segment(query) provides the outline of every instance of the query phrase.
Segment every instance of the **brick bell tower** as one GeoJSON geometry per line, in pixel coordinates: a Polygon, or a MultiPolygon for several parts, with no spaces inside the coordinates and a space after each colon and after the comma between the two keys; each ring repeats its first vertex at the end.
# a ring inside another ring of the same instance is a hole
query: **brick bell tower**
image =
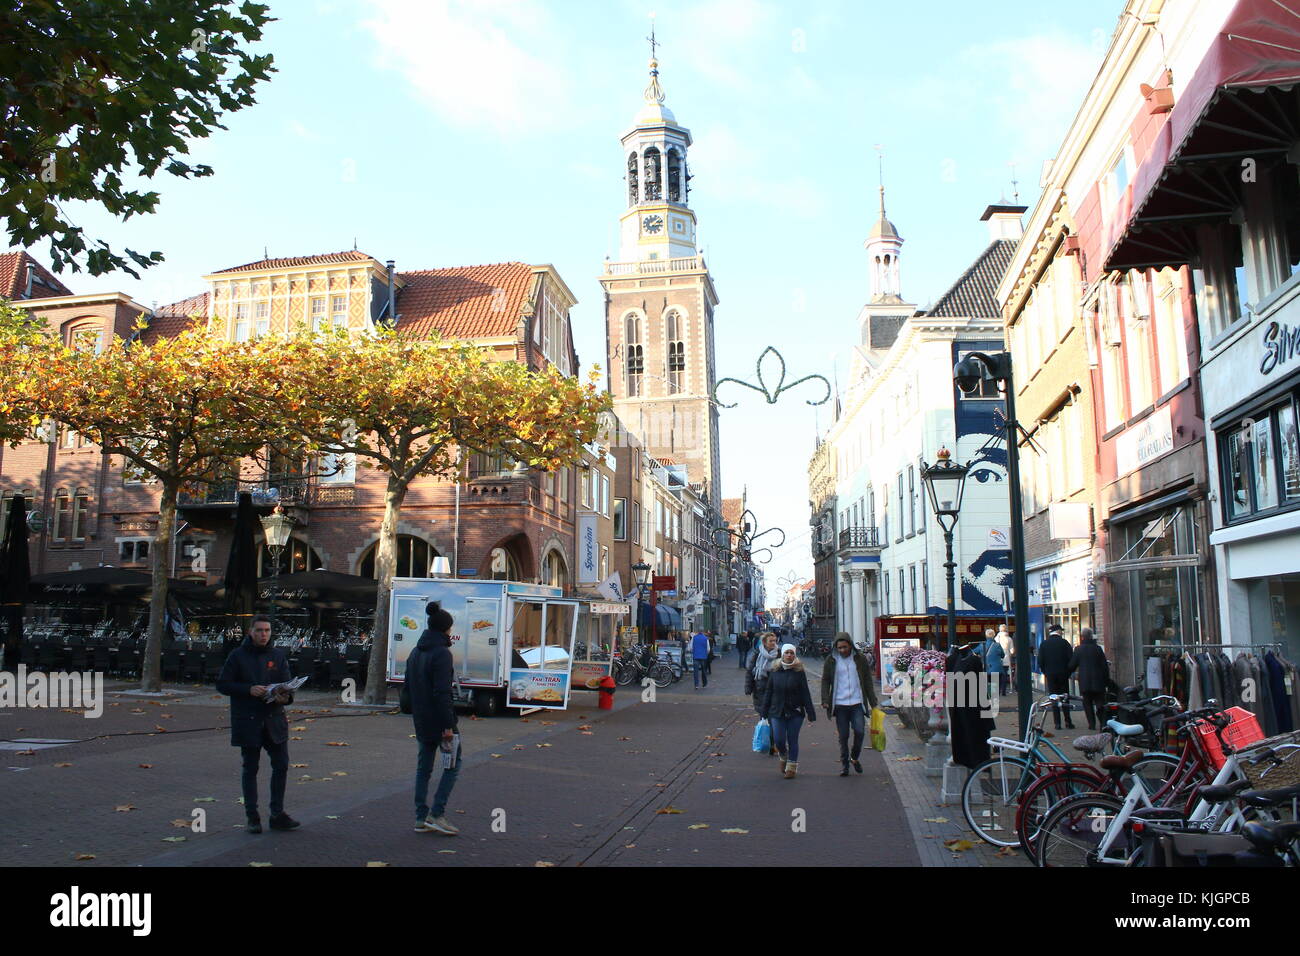
{"type": "Polygon", "coordinates": [[[652,34],[649,85],[645,88],[644,105],[621,140],[626,182],[626,207],[620,218],[620,261],[607,261],[600,280],[605,291],[609,385],[619,419],[641,437],[653,458],[669,458],[687,466],[689,481],[703,484],[712,502],[718,503],[721,494],[718,413],[711,399],[715,382],[714,312],[719,300],[702,253],[697,248],[696,217],[688,202],[690,189],[687,154],[693,138],[664,104],[652,34]]]}

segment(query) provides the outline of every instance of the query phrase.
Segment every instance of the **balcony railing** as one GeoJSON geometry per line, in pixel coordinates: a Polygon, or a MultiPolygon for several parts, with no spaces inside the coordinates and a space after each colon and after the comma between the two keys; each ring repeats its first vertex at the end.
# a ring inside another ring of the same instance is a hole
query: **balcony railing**
{"type": "Polygon", "coordinates": [[[281,480],[245,481],[230,481],[212,485],[197,493],[181,493],[178,504],[183,507],[226,506],[236,505],[239,493],[248,491],[255,506],[294,505],[306,505],[309,496],[310,484],[309,479],[294,477],[281,480]]]}
{"type": "Polygon", "coordinates": [[[672,272],[701,270],[705,268],[702,256],[648,260],[630,262],[606,262],[605,271],[606,275],[627,276],[663,274],[672,272]]]}
{"type": "Polygon", "coordinates": [[[840,532],[839,541],[840,550],[849,549],[881,549],[877,527],[854,527],[844,529],[840,532]]]}

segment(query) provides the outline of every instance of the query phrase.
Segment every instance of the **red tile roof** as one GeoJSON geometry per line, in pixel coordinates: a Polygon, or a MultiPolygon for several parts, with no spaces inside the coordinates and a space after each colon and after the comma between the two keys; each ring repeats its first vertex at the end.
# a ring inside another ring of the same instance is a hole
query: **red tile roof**
{"type": "Polygon", "coordinates": [[[190,316],[197,315],[207,317],[209,309],[209,294],[205,292],[186,299],[160,307],[154,310],[147,329],[142,337],[147,342],[175,335],[191,325],[190,316]]]}
{"type": "Polygon", "coordinates": [[[30,298],[40,298],[73,294],[70,290],[42,265],[24,250],[17,250],[0,254],[0,298],[11,299],[21,299],[28,298],[27,289],[29,267],[35,270],[35,276],[49,285],[42,285],[40,281],[33,281],[30,298]]]}
{"type": "Polygon", "coordinates": [[[297,257],[266,259],[216,271],[213,275],[245,271],[290,268],[307,265],[333,265],[354,262],[366,262],[372,260],[372,256],[356,250],[349,250],[343,252],[297,257]]]}
{"type": "Polygon", "coordinates": [[[504,263],[397,273],[406,284],[398,293],[396,310],[400,318],[400,330],[419,335],[428,335],[436,331],[446,338],[468,339],[515,336],[521,308],[527,300],[533,285],[532,266],[519,262],[504,263]]]}

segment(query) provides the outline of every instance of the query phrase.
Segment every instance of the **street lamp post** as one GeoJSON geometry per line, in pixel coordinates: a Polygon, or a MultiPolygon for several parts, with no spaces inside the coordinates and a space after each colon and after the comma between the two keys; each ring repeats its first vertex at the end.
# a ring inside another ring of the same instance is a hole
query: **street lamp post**
{"type": "MultiPolygon", "coordinates": [[[[648,563],[640,562],[631,565],[636,578],[638,593],[637,623],[641,622],[639,609],[644,600],[645,590],[651,586],[650,577],[652,568],[648,563]]],[[[650,591],[651,609],[651,632],[653,635],[654,625],[654,593],[652,587],[650,591]]]]}
{"type": "Polygon", "coordinates": [[[984,379],[992,379],[1000,383],[1005,398],[1010,516],[1010,545],[1012,554],[1015,632],[1013,638],[1016,658],[1020,663],[1016,675],[1019,727],[1023,738],[1026,732],[1029,712],[1032,702],[1029,636],[1027,609],[1028,591],[1024,549],[1023,502],[1021,492],[1019,450],[1019,427],[1016,415],[1012,360],[1010,352],[989,353],[971,352],[954,367],[954,381],[966,394],[975,391],[984,379]]]}
{"type": "Polygon", "coordinates": [[[271,627],[274,632],[278,595],[278,581],[280,573],[280,562],[283,551],[289,540],[291,530],[294,523],[294,518],[286,514],[281,505],[277,504],[270,514],[260,519],[273,566],[272,577],[271,627]]]}
{"type": "Polygon", "coordinates": [[[947,649],[950,654],[956,645],[955,594],[955,575],[956,563],[954,559],[953,534],[959,515],[969,466],[953,462],[948,449],[942,448],[938,451],[936,464],[922,467],[922,480],[928,492],[933,512],[943,531],[946,550],[945,566],[947,589],[947,649]]]}

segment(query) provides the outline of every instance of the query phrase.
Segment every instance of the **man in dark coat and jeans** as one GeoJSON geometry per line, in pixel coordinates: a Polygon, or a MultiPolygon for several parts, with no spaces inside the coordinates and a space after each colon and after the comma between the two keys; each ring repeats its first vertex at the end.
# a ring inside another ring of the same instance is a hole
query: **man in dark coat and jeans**
{"type": "Polygon", "coordinates": [[[435,601],[426,606],[428,625],[407,660],[405,677],[419,749],[415,783],[416,831],[455,835],[460,831],[445,818],[446,805],[457,778],[460,767],[461,753],[457,745],[454,764],[444,768],[434,797],[432,813],[428,804],[428,788],[435,760],[442,756],[441,742],[453,740],[457,730],[457,720],[453,707],[454,665],[451,649],[450,631],[454,622],[452,616],[435,601]]]}
{"type": "Polygon", "coordinates": [[[1071,674],[1077,672],[1085,716],[1089,729],[1094,730],[1100,725],[1107,681],[1109,676],[1108,665],[1104,650],[1096,641],[1093,631],[1089,628],[1083,628],[1080,632],[1081,643],[1073,652],[1069,667],[1071,674]]]}
{"type": "Polygon", "coordinates": [[[289,681],[292,677],[287,650],[271,646],[271,626],[268,617],[258,615],[251,620],[248,638],[229,654],[216,685],[217,691],[231,698],[231,743],[242,750],[242,787],[248,832],[262,833],[258,804],[257,777],[262,749],[268,752],[272,771],[269,826],[276,830],[292,830],[301,825],[283,811],[289,761],[287,745],[289,729],[284,707],[294,699],[292,693],[278,693],[267,698],[268,686],[289,681]]]}
{"type": "MultiPolygon", "coordinates": [[[[1052,625],[1048,630],[1048,635],[1040,645],[1038,655],[1039,668],[1044,677],[1047,694],[1068,694],[1073,650],[1069,642],[1064,639],[1060,625],[1052,625]]],[[[1052,708],[1055,729],[1061,729],[1061,715],[1057,705],[1053,703],[1052,708]]],[[[1065,709],[1065,727],[1073,729],[1071,706],[1067,703],[1065,709]]]]}

